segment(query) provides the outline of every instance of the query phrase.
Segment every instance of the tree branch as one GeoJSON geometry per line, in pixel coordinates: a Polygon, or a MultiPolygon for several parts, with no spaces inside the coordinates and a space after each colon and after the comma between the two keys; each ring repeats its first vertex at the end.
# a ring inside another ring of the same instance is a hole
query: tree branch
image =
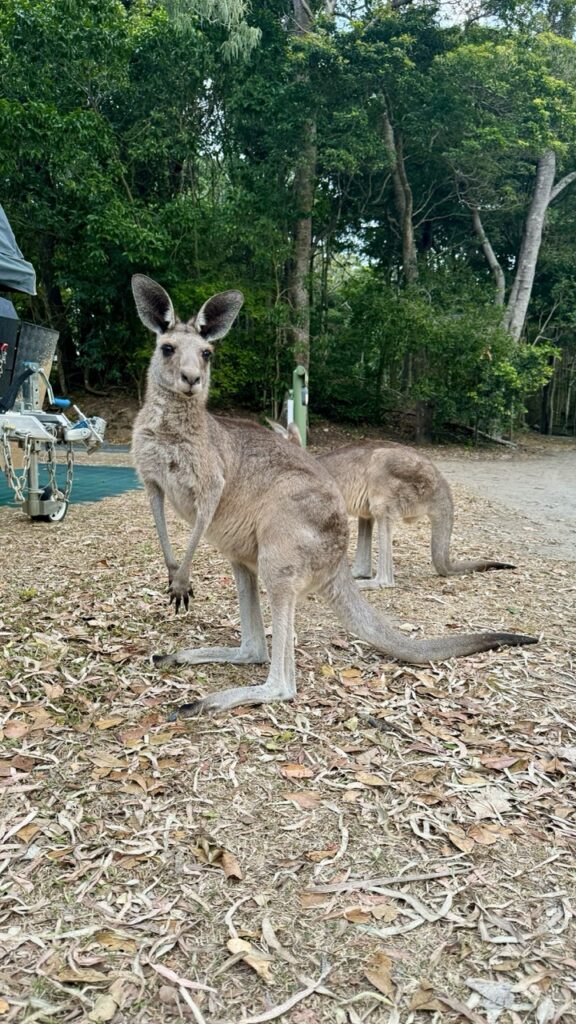
{"type": "Polygon", "coordinates": [[[576,171],[575,171],[568,174],[557,183],[552,189],[550,197],[550,203],[569,185],[576,179],[576,171]]]}
{"type": "Polygon", "coordinates": [[[504,306],[505,290],[505,276],[502,268],[486,234],[481,220],[479,211],[477,206],[472,205],[471,209],[474,228],[478,237],[487,261],[489,267],[494,277],[496,284],[496,294],[495,305],[500,306],[504,306]]]}

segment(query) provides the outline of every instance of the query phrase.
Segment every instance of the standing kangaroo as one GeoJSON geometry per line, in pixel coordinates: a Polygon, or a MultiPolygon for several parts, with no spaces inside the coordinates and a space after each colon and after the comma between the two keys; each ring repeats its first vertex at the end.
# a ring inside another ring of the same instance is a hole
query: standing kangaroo
{"type": "Polygon", "coordinates": [[[146,399],[134,425],[133,454],[148,494],[168,573],[170,603],[187,608],[191,594],[189,575],[193,556],[202,535],[230,560],[238,590],[241,627],[241,646],[188,649],[154,657],[155,664],[222,662],[249,664],[269,661],[258,595],[257,574],[261,576],[268,594],[272,620],[272,651],[268,676],[264,684],[226,689],[178,709],[186,716],[208,708],[222,709],[294,698],[296,691],[294,647],[294,618],[296,602],[311,592],[320,592],[346,627],[386,655],[416,664],[475,653],[506,645],[537,643],[534,637],[501,632],[471,634],[412,641],[404,637],[361,597],[347,565],[348,521],[343,498],[330,474],[304,451],[275,437],[266,429],[241,420],[213,417],[206,411],[213,343],[227,334],[244,300],[240,291],[228,291],[212,296],[189,322],[178,321],[167,291],[149,278],[136,274],[131,284],[141,321],[157,335],[157,344],[149,366],[146,399]],[[182,562],[176,560],[168,536],[164,512],[165,497],[192,529],[182,562]]]}
{"type": "MultiPolygon", "coordinates": [[[[425,456],[408,447],[396,444],[385,447],[381,443],[368,441],[342,447],[316,456],[317,461],[325,467],[336,482],[344,498],[348,514],[358,517],[358,538],[353,573],[361,589],[375,589],[394,586],[392,535],[395,523],[400,519],[410,522],[427,516],[431,524],[431,552],[433,565],[439,575],[444,576],[496,569],[514,569],[514,564],[484,559],[453,560],[449,554],[454,517],[453,500],[448,482],[434,464],[425,456]],[[374,522],[378,525],[379,555],[376,575],[372,578],[372,537],[374,522]]],[[[294,423],[285,428],[279,423],[267,420],[273,430],[292,443],[301,446],[300,433],[294,423]]]]}
{"type": "Polygon", "coordinates": [[[363,590],[394,586],[392,539],[393,527],[399,519],[409,522],[427,516],[431,525],[431,558],[438,575],[445,576],[495,569],[514,569],[514,564],[484,559],[453,560],[449,554],[454,517],[453,499],[447,480],[427,457],[405,446],[386,448],[377,442],[350,445],[318,456],[318,460],[334,478],[343,495],[349,515],[358,516],[358,540],[353,572],[363,590]],[[372,578],[372,535],[375,521],[378,529],[379,551],[376,575],[372,578]]]}

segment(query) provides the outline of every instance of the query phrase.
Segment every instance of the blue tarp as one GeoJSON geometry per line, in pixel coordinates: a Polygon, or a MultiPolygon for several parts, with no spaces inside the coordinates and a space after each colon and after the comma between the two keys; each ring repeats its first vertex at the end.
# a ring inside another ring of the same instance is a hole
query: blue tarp
{"type": "MultiPolygon", "coordinates": [[[[106,497],[119,495],[127,491],[140,488],[142,486],[134,469],[127,467],[115,467],[76,465],[74,469],[74,477],[71,495],[71,504],[94,502],[106,497]]],[[[13,493],[8,486],[4,475],[0,470],[0,506],[13,505],[13,493]]],[[[64,489],[66,477],[66,467],[60,464],[57,468],[57,479],[60,486],[64,489]]],[[[40,482],[43,487],[49,483],[46,466],[40,465],[40,482]]]]}

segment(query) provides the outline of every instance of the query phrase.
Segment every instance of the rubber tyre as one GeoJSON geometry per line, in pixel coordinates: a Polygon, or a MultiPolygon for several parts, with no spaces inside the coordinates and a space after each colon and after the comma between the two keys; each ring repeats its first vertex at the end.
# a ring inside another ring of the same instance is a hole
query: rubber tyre
{"type": "MultiPolygon", "coordinates": [[[[63,500],[59,508],[56,512],[50,514],[33,516],[30,517],[33,522],[42,522],[57,523],[63,521],[66,515],[68,508],[68,501],[63,500]]],[[[52,490],[50,486],[47,486],[41,494],[41,500],[50,500],[52,497],[52,490]]]]}

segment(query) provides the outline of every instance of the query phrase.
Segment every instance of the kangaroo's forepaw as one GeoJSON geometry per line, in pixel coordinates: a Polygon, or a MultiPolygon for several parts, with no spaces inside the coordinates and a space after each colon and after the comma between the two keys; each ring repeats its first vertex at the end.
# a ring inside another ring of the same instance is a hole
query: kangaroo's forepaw
{"type": "Polygon", "coordinates": [[[171,712],[167,718],[167,722],[174,722],[181,718],[186,718],[197,717],[206,712],[206,706],[204,700],[199,700],[181,705],[171,712]]]}
{"type": "Polygon", "coordinates": [[[188,610],[190,597],[194,598],[194,592],[188,581],[183,584],[176,578],[170,582],[168,589],[170,606],[173,602],[176,615],[179,611],[182,604],[186,612],[188,610]]]}

